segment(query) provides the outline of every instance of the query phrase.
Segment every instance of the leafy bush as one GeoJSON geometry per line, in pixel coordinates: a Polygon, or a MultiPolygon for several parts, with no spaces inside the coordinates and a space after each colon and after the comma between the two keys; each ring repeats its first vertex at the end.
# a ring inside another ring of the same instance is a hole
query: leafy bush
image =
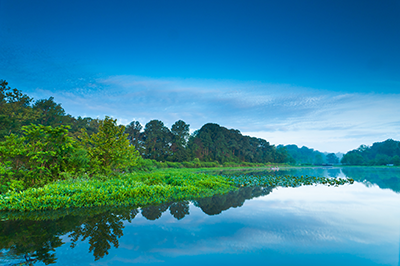
{"type": "Polygon", "coordinates": [[[29,187],[35,187],[43,185],[60,178],[60,174],[64,172],[76,172],[81,169],[85,168],[88,161],[85,152],[81,150],[73,138],[68,136],[68,127],[63,126],[55,127],[39,125],[30,125],[22,127],[23,133],[20,137],[13,134],[5,137],[5,141],[0,143],[0,176],[2,187],[0,188],[3,193],[9,189],[18,189],[29,187]]]}

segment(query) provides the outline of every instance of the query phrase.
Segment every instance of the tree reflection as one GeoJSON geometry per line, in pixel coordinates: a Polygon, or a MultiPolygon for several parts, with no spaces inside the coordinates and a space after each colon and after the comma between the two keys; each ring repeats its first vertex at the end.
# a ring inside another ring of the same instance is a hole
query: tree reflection
{"type": "MultiPolygon", "coordinates": [[[[72,241],[71,247],[74,248],[78,240],[82,237],[82,241],[89,238],[89,251],[93,253],[96,261],[106,255],[111,246],[118,247],[118,238],[123,235],[123,220],[131,221],[138,213],[138,209],[122,208],[114,208],[112,209],[82,209],[74,210],[67,214],[59,211],[55,212],[47,212],[37,213],[23,219],[17,220],[5,220],[0,223],[0,249],[6,249],[15,256],[22,258],[26,256],[27,259],[32,258],[33,262],[40,261],[46,264],[56,263],[55,249],[63,245],[62,236],[69,233],[72,241]],[[52,216],[52,219],[46,220],[46,216],[52,216]]],[[[11,217],[15,214],[10,214],[11,217]]]]}
{"type": "Polygon", "coordinates": [[[342,168],[342,172],[348,177],[360,182],[364,182],[366,181],[370,183],[378,185],[382,189],[388,188],[397,193],[400,193],[400,169],[396,168],[390,169],[392,168],[376,168],[370,167],[366,168],[360,167],[352,167],[350,168],[342,168]]]}
{"type": "Polygon", "coordinates": [[[209,215],[214,215],[219,214],[223,211],[228,209],[232,207],[236,208],[242,206],[246,199],[247,200],[256,197],[263,196],[268,194],[272,191],[272,187],[265,188],[261,187],[245,187],[238,190],[233,191],[223,195],[215,195],[212,197],[200,199],[194,202],[195,206],[201,208],[203,212],[209,215]]]}
{"type": "Polygon", "coordinates": [[[46,264],[56,263],[56,257],[54,252],[56,248],[61,246],[65,243],[59,237],[72,230],[72,229],[80,220],[75,217],[66,217],[64,218],[53,221],[47,220],[43,221],[25,220],[19,220],[15,221],[9,220],[1,222],[0,233],[0,249],[9,249],[12,254],[22,257],[27,256],[37,261],[41,261],[46,264]]]}
{"type": "Polygon", "coordinates": [[[155,220],[160,218],[163,212],[164,212],[168,209],[171,204],[172,203],[165,203],[167,204],[163,204],[154,206],[149,206],[142,208],[141,214],[147,219],[150,220],[155,220]]]}
{"type": "Polygon", "coordinates": [[[111,248],[111,244],[118,249],[119,244],[118,240],[123,234],[123,220],[127,220],[130,222],[138,214],[138,210],[136,209],[132,211],[125,211],[115,210],[111,212],[106,212],[92,216],[84,221],[81,225],[77,226],[69,236],[72,242],[71,247],[75,247],[78,240],[82,237],[82,241],[89,239],[90,249],[89,247],[89,252],[93,252],[96,261],[108,254],[108,250],[111,248]]]}
{"type": "Polygon", "coordinates": [[[330,177],[336,178],[340,175],[341,171],[340,169],[336,168],[330,168],[332,169],[327,169],[328,173],[330,177]]]}
{"type": "Polygon", "coordinates": [[[169,209],[172,216],[178,220],[184,219],[183,218],[187,215],[189,215],[189,202],[187,201],[183,201],[181,202],[177,202],[172,204],[169,209]]]}
{"type": "MultiPolygon", "coordinates": [[[[98,260],[108,254],[111,247],[118,248],[119,244],[118,238],[123,237],[124,221],[131,222],[140,211],[129,207],[109,208],[82,209],[46,212],[28,213],[14,213],[2,214],[3,219],[0,223],[0,250],[6,250],[9,254],[23,259],[25,255],[27,259],[32,258],[32,263],[39,262],[50,264],[58,262],[54,250],[64,244],[61,237],[67,234],[71,240],[71,248],[75,247],[79,241],[89,240],[89,252],[93,253],[94,259],[98,260]]],[[[260,196],[269,194],[273,188],[247,187],[229,193],[192,201],[208,215],[214,215],[230,208],[242,206],[245,200],[260,196]]],[[[140,209],[143,217],[151,221],[159,219],[167,209],[175,219],[180,220],[189,214],[189,201],[162,204],[157,206],[147,206],[140,209]]]]}

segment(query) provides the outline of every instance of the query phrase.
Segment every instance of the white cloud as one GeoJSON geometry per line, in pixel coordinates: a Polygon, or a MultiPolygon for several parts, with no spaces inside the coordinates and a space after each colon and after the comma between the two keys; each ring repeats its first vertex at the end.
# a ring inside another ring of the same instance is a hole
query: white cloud
{"type": "Polygon", "coordinates": [[[228,80],[160,79],[132,76],[115,76],[91,81],[86,85],[67,91],[36,90],[36,98],[55,96],[55,100],[62,103],[67,112],[75,116],[103,117],[109,115],[119,119],[120,123],[126,124],[133,120],[137,120],[144,124],[153,119],[159,119],[169,126],[180,118],[190,124],[192,129],[199,129],[204,123],[212,122],[231,128],[238,129],[248,135],[264,138],[273,144],[287,144],[294,143],[311,147],[322,151],[343,152],[356,148],[361,144],[369,144],[389,138],[400,139],[400,125],[396,114],[400,114],[400,94],[384,94],[340,93],[293,86],[285,84],[266,84],[258,82],[240,82],[228,80]]]}

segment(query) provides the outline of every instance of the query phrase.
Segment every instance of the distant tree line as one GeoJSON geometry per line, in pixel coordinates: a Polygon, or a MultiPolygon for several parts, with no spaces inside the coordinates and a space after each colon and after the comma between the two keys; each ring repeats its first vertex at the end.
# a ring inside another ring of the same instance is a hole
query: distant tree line
{"type": "Polygon", "coordinates": [[[339,157],[334,153],[324,153],[304,146],[300,148],[297,145],[292,144],[288,145],[278,145],[277,149],[286,149],[288,155],[286,161],[291,164],[304,165],[317,165],[330,164],[334,165],[339,163],[339,157]]]}
{"type": "Polygon", "coordinates": [[[400,167],[400,142],[392,139],[387,139],[386,141],[373,143],[372,146],[361,145],[358,149],[352,150],[346,153],[342,158],[341,163],[345,165],[364,165],[375,166],[392,164],[400,167]]]}

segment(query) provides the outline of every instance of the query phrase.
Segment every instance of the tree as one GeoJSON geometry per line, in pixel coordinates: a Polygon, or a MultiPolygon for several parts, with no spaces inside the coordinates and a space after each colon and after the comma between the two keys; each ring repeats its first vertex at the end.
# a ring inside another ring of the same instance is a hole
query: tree
{"type": "Polygon", "coordinates": [[[392,158],[389,156],[385,154],[377,154],[375,160],[376,164],[379,165],[383,165],[390,164],[392,162],[392,158]]]}
{"type": "Polygon", "coordinates": [[[125,131],[125,127],[116,125],[116,120],[106,116],[105,119],[100,121],[99,132],[89,136],[83,128],[82,141],[88,152],[90,158],[91,170],[91,174],[99,173],[107,175],[126,170],[136,165],[139,155],[135,148],[129,144],[128,135],[124,133],[125,131]]]}
{"type": "Polygon", "coordinates": [[[171,148],[172,135],[169,129],[164,125],[162,121],[156,120],[152,120],[145,125],[144,134],[144,154],[145,158],[154,159],[159,161],[166,160],[172,155],[171,148]]]}
{"type": "Polygon", "coordinates": [[[20,134],[22,127],[28,125],[32,122],[37,118],[39,114],[33,110],[30,104],[33,99],[28,96],[15,88],[11,89],[6,81],[0,79],[0,140],[11,133],[20,134]]]}
{"type": "Polygon", "coordinates": [[[346,164],[350,164],[361,165],[359,164],[368,165],[383,165],[387,164],[394,163],[394,156],[400,156],[400,142],[390,139],[388,139],[382,142],[376,142],[371,146],[361,145],[358,149],[350,151],[342,158],[346,164]]]}
{"type": "Polygon", "coordinates": [[[397,155],[395,155],[392,160],[393,164],[397,166],[400,166],[400,157],[397,155]]]}
{"type": "Polygon", "coordinates": [[[58,104],[54,102],[54,97],[50,97],[49,99],[43,99],[36,101],[34,105],[33,104],[33,109],[38,111],[40,115],[35,123],[38,124],[56,126],[63,124],[63,120],[65,119],[66,115],[65,111],[61,106],[61,104],[58,104]]]}
{"type": "Polygon", "coordinates": [[[333,164],[337,164],[339,163],[339,159],[334,153],[330,153],[326,155],[326,159],[328,163],[333,164]]]}
{"type": "Polygon", "coordinates": [[[143,138],[141,131],[143,127],[142,126],[139,121],[132,121],[126,128],[125,133],[129,134],[128,135],[128,138],[130,142],[130,144],[134,146],[139,152],[142,150],[142,136],[143,138]]]}
{"type": "Polygon", "coordinates": [[[189,140],[188,147],[194,157],[196,157],[203,161],[218,161],[219,163],[230,162],[252,162],[256,163],[279,162],[283,162],[287,160],[285,152],[278,151],[275,146],[271,145],[266,140],[242,135],[239,130],[228,130],[227,128],[219,126],[218,124],[208,123],[203,126],[200,130],[194,132],[189,140]]]}
{"type": "Polygon", "coordinates": [[[354,150],[349,152],[344,155],[341,161],[342,164],[353,165],[362,165],[365,163],[364,159],[357,150],[354,150]]]}
{"type": "Polygon", "coordinates": [[[23,135],[19,136],[12,134],[6,137],[5,141],[0,144],[0,164],[3,173],[1,174],[2,184],[9,184],[2,188],[3,191],[19,182],[20,188],[24,188],[32,186],[40,186],[60,178],[63,172],[75,172],[85,167],[85,154],[82,154],[72,137],[68,136],[68,127],[62,126],[54,128],[50,126],[36,125],[32,125],[22,127],[23,135]]]}
{"type": "Polygon", "coordinates": [[[188,153],[186,149],[186,145],[190,134],[189,133],[189,124],[186,124],[184,121],[180,120],[174,123],[171,128],[172,138],[172,146],[171,144],[172,155],[171,157],[172,161],[177,161],[181,162],[187,160],[188,160],[188,153]]]}

